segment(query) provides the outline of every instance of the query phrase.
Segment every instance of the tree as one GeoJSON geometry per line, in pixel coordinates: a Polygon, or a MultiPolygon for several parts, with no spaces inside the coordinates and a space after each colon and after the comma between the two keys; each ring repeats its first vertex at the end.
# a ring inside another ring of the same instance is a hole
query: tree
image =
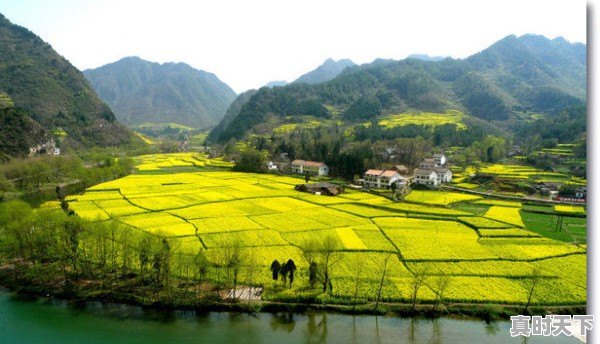
{"type": "Polygon", "coordinates": [[[422,266],[415,265],[413,268],[411,282],[411,291],[412,309],[414,312],[416,305],[419,290],[423,285],[426,279],[429,268],[427,265],[420,265],[422,266]]]}
{"type": "Polygon", "coordinates": [[[305,173],[305,182],[308,183],[310,182],[310,175],[307,173],[305,173]]]}
{"type": "Polygon", "coordinates": [[[357,303],[358,294],[360,281],[361,281],[361,274],[363,270],[365,262],[364,259],[360,259],[353,264],[356,269],[355,272],[355,286],[353,300],[353,309],[354,309],[357,303]]]}
{"type": "Polygon", "coordinates": [[[311,288],[314,288],[318,280],[318,270],[319,268],[317,263],[313,261],[314,262],[310,262],[309,267],[309,283],[311,288]]]}
{"type": "Polygon", "coordinates": [[[390,187],[392,194],[392,198],[394,198],[395,200],[396,194],[395,196],[397,188],[398,187],[397,182],[393,182],[390,186],[390,187]]]}
{"type": "Polygon", "coordinates": [[[332,290],[332,285],[331,281],[330,270],[331,266],[334,262],[332,258],[334,253],[341,247],[341,245],[338,239],[331,235],[327,235],[329,236],[324,237],[321,243],[321,250],[320,252],[323,269],[323,277],[322,281],[323,287],[323,292],[327,291],[328,286],[331,294],[332,290]]]}
{"type": "Polygon", "coordinates": [[[266,165],[265,156],[261,152],[254,148],[248,148],[246,151],[242,152],[239,160],[234,167],[234,171],[251,172],[262,172],[266,169],[266,165]]]}
{"type": "Polygon", "coordinates": [[[275,281],[277,281],[279,276],[279,273],[281,269],[281,264],[276,260],[274,260],[271,265],[270,269],[272,272],[272,279],[275,281]]]}
{"type": "Polygon", "coordinates": [[[194,258],[194,262],[196,274],[200,280],[200,281],[204,281],[205,278],[208,271],[209,263],[208,259],[207,258],[202,249],[200,249],[194,258]]]}
{"type": "Polygon", "coordinates": [[[433,311],[435,312],[436,308],[439,304],[443,302],[444,298],[444,294],[446,290],[450,284],[450,276],[446,274],[442,274],[438,276],[433,280],[433,288],[432,288],[436,296],[435,302],[434,304],[433,311]]]}
{"type": "Polygon", "coordinates": [[[143,285],[144,281],[145,273],[147,267],[150,262],[150,258],[151,252],[150,253],[151,246],[150,248],[151,241],[149,236],[145,235],[141,239],[138,245],[138,258],[140,269],[140,274],[143,285]]]}
{"type": "Polygon", "coordinates": [[[378,289],[376,305],[375,306],[375,310],[377,310],[381,299],[383,286],[386,277],[387,271],[387,265],[389,260],[392,255],[390,254],[385,258],[384,262],[381,276],[378,289]]]}
{"type": "Polygon", "coordinates": [[[290,286],[291,287],[294,280],[294,274],[297,269],[295,262],[291,259],[289,259],[285,265],[287,271],[289,276],[289,280],[290,286]]]}
{"type": "Polygon", "coordinates": [[[527,312],[529,306],[530,306],[532,299],[534,295],[536,286],[540,283],[542,276],[541,269],[537,266],[535,266],[532,270],[530,277],[526,280],[527,284],[528,293],[527,298],[527,302],[524,309],[524,312],[527,312]]]}
{"type": "Polygon", "coordinates": [[[281,266],[280,273],[282,280],[282,284],[285,286],[287,282],[288,270],[288,268],[286,264],[284,264],[281,266]]]}
{"type": "Polygon", "coordinates": [[[242,242],[239,240],[234,240],[228,243],[227,243],[223,250],[224,263],[227,270],[227,277],[229,282],[230,276],[230,271],[233,275],[233,283],[234,295],[236,295],[237,284],[238,280],[238,275],[243,262],[242,249],[242,242]]]}

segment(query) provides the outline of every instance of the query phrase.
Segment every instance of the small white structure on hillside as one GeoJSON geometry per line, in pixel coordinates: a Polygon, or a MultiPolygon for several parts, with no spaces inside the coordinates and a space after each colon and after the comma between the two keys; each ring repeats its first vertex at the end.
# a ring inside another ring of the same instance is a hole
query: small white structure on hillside
{"type": "Polygon", "coordinates": [[[292,172],[296,174],[306,174],[320,176],[324,176],[328,175],[329,169],[327,165],[322,162],[318,162],[301,160],[297,159],[297,160],[292,161],[291,166],[292,172]]]}

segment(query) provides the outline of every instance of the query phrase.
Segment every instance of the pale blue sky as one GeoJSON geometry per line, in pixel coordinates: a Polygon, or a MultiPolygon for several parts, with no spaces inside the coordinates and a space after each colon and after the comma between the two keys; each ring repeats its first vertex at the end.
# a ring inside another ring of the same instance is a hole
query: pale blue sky
{"type": "Polygon", "coordinates": [[[358,63],[367,63],[378,57],[401,59],[412,53],[465,57],[484,49],[495,41],[509,34],[536,33],[552,38],[562,36],[573,42],[586,42],[586,1],[511,0],[499,1],[442,0],[411,1],[271,0],[240,1],[236,0],[202,1],[169,0],[163,1],[119,0],[0,0],[0,12],[13,22],[26,27],[40,36],[80,69],[93,68],[133,55],[156,62],[180,61],[215,74],[237,92],[259,87],[272,80],[292,80],[317,66],[327,58],[349,58],[358,63]]]}

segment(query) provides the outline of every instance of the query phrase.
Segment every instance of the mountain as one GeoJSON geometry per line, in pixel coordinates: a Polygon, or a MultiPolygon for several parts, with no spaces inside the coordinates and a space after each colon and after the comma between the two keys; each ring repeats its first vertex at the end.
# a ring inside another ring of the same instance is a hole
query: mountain
{"type": "Polygon", "coordinates": [[[147,123],[175,123],[202,129],[215,126],[223,117],[228,107],[236,97],[235,92],[213,74],[201,70],[197,70],[184,63],[166,63],[162,64],[146,61],[137,57],[126,57],[116,62],[83,72],[103,100],[109,104],[121,122],[128,125],[137,125],[147,123]]]}
{"type": "Polygon", "coordinates": [[[221,121],[216,127],[212,129],[207,138],[207,142],[213,142],[217,141],[224,129],[228,127],[231,122],[238,116],[242,108],[258,91],[253,89],[242,93],[237,97],[229,107],[225,115],[221,121]]]}
{"type": "Polygon", "coordinates": [[[412,54],[407,57],[407,58],[411,58],[426,61],[440,61],[448,57],[443,56],[430,56],[426,54],[412,54]]]}
{"type": "Polygon", "coordinates": [[[301,76],[293,82],[295,83],[299,83],[316,84],[325,82],[330,80],[334,78],[340,74],[344,69],[349,67],[357,65],[352,61],[348,59],[343,59],[336,61],[330,58],[321,65],[314,70],[307,73],[301,76]]]}
{"type": "Polygon", "coordinates": [[[274,87],[279,87],[284,86],[288,84],[288,82],[283,80],[278,80],[276,81],[272,81],[266,84],[265,87],[273,88],[274,87]]]}
{"type": "Polygon", "coordinates": [[[289,123],[300,116],[307,115],[324,120],[330,118],[341,118],[345,123],[369,121],[383,115],[409,111],[443,112],[452,109],[461,111],[471,116],[501,124],[515,114],[525,112],[555,114],[568,107],[585,104],[586,94],[586,45],[579,43],[570,43],[561,38],[551,40],[542,36],[526,35],[519,37],[512,35],[500,40],[484,50],[465,59],[448,58],[438,61],[426,61],[410,58],[398,61],[378,59],[369,64],[348,68],[329,81],[313,85],[295,82],[287,86],[270,89],[262,88],[241,108],[238,115],[226,125],[221,125],[218,135],[214,134],[209,137],[221,142],[234,138],[240,139],[258,125],[270,122],[289,123]]]}
{"type": "Polygon", "coordinates": [[[81,147],[120,145],[134,140],[132,133],[117,122],[110,108],[100,100],[81,72],[60,55],[48,44],[29,30],[14,24],[0,14],[0,96],[6,100],[0,108],[0,132],[2,139],[0,143],[0,153],[16,156],[22,156],[29,153],[29,147],[52,139],[52,132],[61,132],[62,146],[81,147]]]}

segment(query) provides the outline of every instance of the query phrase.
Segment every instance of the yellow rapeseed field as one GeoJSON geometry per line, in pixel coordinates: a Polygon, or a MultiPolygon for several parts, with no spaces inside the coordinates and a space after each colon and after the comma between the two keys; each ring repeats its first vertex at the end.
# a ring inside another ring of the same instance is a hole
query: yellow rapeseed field
{"type": "MultiPolygon", "coordinates": [[[[541,267],[548,283],[542,284],[534,302],[548,300],[555,303],[585,303],[586,292],[585,248],[541,237],[525,225],[520,215],[520,203],[494,200],[464,194],[438,191],[413,191],[407,198],[407,202],[397,202],[372,194],[350,190],[339,196],[333,197],[308,194],[293,190],[296,184],[304,183],[304,179],[287,176],[231,172],[229,162],[205,157],[196,153],[161,154],[137,157],[137,173],[123,178],[94,186],[81,195],[68,198],[69,207],[80,216],[92,220],[115,219],[134,228],[167,238],[179,254],[193,255],[203,251],[213,264],[221,264],[231,245],[242,245],[243,265],[254,266],[253,282],[268,286],[272,285],[269,268],[274,259],[284,262],[292,258],[298,267],[297,286],[285,293],[301,293],[306,284],[310,255],[301,249],[309,241],[321,242],[331,236],[337,243],[330,258],[333,295],[347,299],[353,297],[357,275],[360,281],[358,297],[363,300],[375,300],[384,262],[388,261],[387,276],[382,287],[382,299],[390,301],[406,301],[410,296],[411,280],[416,269],[425,269],[427,274],[425,285],[417,294],[420,300],[432,300],[435,296],[432,287],[435,277],[441,274],[451,275],[447,298],[459,302],[526,302],[528,277],[534,265],[541,267]],[[482,216],[471,212],[465,202],[489,205],[489,210],[482,216]]],[[[530,174],[533,170],[516,166],[502,167],[487,166],[487,172],[530,174]]],[[[556,212],[585,214],[580,208],[556,206],[556,212]]],[[[242,270],[240,280],[251,272],[242,270]]]]}

